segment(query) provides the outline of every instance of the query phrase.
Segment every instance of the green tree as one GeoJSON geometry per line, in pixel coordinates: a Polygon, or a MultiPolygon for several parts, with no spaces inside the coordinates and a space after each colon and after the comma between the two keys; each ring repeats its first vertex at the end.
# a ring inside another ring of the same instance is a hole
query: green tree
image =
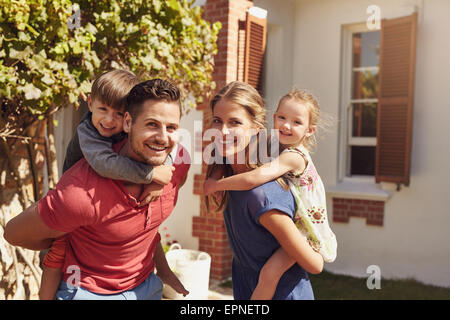
{"type": "MultiPolygon", "coordinates": [[[[199,103],[214,90],[215,84],[212,80],[213,58],[217,51],[216,40],[221,26],[218,22],[211,25],[202,18],[202,8],[192,6],[193,1],[181,0],[81,0],[76,3],[68,0],[0,0],[0,185],[0,234],[7,220],[42,196],[44,162],[48,172],[48,184],[51,189],[58,179],[53,133],[54,127],[53,114],[61,108],[69,106],[77,108],[80,100],[90,91],[91,81],[100,74],[113,68],[121,68],[133,71],[143,80],[156,77],[167,79],[177,84],[182,93],[186,112],[199,103]],[[14,181],[16,192],[10,193],[5,192],[8,181],[14,181]],[[11,205],[15,198],[20,203],[19,209],[11,209],[11,205]]],[[[21,250],[6,246],[0,238],[0,252],[1,256],[0,277],[7,280],[0,287],[0,298],[5,297],[30,297],[32,291],[28,286],[28,278],[22,275],[27,272],[39,283],[40,270],[36,265],[37,257],[21,250]],[[15,259],[7,258],[8,254],[15,259]]]]}

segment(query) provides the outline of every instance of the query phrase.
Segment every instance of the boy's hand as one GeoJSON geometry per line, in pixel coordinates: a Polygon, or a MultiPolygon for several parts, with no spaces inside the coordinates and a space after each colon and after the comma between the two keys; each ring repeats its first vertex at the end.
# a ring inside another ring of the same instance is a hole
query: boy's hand
{"type": "Polygon", "coordinates": [[[164,165],[160,165],[153,168],[152,182],[154,182],[161,185],[165,185],[167,184],[171,181],[173,172],[175,169],[175,167],[171,166],[164,165]]]}
{"type": "Polygon", "coordinates": [[[139,199],[138,198],[139,203],[139,207],[145,206],[151,202],[155,201],[162,195],[163,191],[164,185],[163,185],[156,183],[151,183],[144,186],[144,189],[139,199]]]}
{"type": "Polygon", "coordinates": [[[203,186],[203,193],[204,195],[208,195],[217,191],[219,190],[216,188],[217,182],[217,180],[209,178],[210,179],[206,179],[203,186]]]}

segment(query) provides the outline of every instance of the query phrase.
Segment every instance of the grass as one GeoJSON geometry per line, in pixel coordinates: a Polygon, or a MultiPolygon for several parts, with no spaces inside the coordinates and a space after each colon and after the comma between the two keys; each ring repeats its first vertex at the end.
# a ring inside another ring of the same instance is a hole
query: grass
{"type": "Polygon", "coordinates": [[[428,285],[423,284],[411,279],[399,280],[393,280],[381,279],[380,284],[381,289],[368,289],[366,282],[368,278],[358,278],[349,276],[339,275],[324,271],[318,275],[310,275],[310,280],[314,291],[315,299],[320,300],[450,300],[450,288],[445,288],[428,285]]]}
{"type": "MultiPolygon", "coordinates": [[[[310,275],[310,279],[316,300],[450,300],[450,288],[444,288],[423,284],[411,279],[399,280],[391,280],[381,279],[380,284],[382,288],[369,290],[366,283],[367,279],[334,274],[329,272],[324,271],[318,275],[310,275]]],[[[231,288],[231,280],[222,283],[220,286],[226,288],[231,288]]]]}

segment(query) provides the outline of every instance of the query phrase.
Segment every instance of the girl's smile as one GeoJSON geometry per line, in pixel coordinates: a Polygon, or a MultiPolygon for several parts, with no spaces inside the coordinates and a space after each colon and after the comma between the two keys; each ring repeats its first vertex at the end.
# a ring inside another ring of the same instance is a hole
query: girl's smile
{"type": "Polygon", "coordinates": [[[309,136],[315,131],[315,127],[310,126],[310,117],[308,108],[305,104],[299,103],[292,99],[287,99],[280,103],[278,110],[274,115],[274,128],[279,130],[279,140],[281,144],[295,146],[300,146],[306,136],[309,136]]]}

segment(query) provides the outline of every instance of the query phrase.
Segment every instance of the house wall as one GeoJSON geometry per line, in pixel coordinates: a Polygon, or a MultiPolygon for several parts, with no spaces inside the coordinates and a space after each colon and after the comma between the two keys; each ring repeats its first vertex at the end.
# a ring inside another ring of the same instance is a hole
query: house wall
{"type": "Polygon", "coordinates": [[[194,176],[200,174],[202,170],[201,163],[201,141],[195,139],[195,132],[201,132],[201,126],[203,119],[203,112],[196,110],[192,110],[187,114],[182,117],[180,123],[180,127],[183,131],[181,136],[183,137],[180,143],[189,151],[191,158],[191,166],[188,173],[188,177],[185,183],[179,192],[177,203],[174,210],[167,220],[162,223],[159,230],[162,238],[168,241],[177,240],[183,248],[197,250],[199,247],[199,239],[192,236],[193,228],[193,217],[198,215],[200,208],[200,203],[201,197],[194,195],[194,176]],[[170,235],[168,238],[166,234],[170,235]],[[200,145],[200,151],[198,148],[200,145]]]}
{"type": "Polygon", "coordinates": [[[384,278],[414,278],[422,282],[442,286],[450,287],[450,236],[447,230],[450,223],[450,210],[448,206],[449,190],[446,184],[450,177],[448,140],[450,136],[450,127],[447,122],[450,117],[450,97],[447,93],[450,80],[450,42],[448,42],[450,2],[445,0],[369,0],[327,0],[315,1],[307,0],[276,2],[265,0],[254,0],[255,5],[268,10],[269,38],[272,34],[276,39],[268,39],[266,86],[266,101],[276,101],[280,95],[293,85],[311,90],[318,98],[323,110],[334,117],[336,124],[319,143],[318,151],[312,156],[327,189],[327,201],[330,224],[338,239],[338,257],[334,263],[325,265],[327,270],[337,273],[367,277],[367,266],[378,265],[384,278]],[[384,197],[384,215],[381,225],[369,224],[366,218],[359,216],[348,217],[347,222],[333,222],[333,198],[352,198],[355,192],[351,193],[345,187],[339,170],[340,132],[342,123],[340,106],[342,78],[341,72],[342,28],[348,24],[364,23],[369,16],[366,12],[368,5],[379,5],[382,17],[387,19],[409,15],[418,9],[418,24],[411,171],[411,182],[409,187],[402,186],[398,192],[393,185],[385,183],[381,185],[363,183],[364,190],[355,190],[361,200],[378,200],[384,197]],[[275,85],[272,79],[282,79],[279,71],[290,67],[290,72],[282,71],[288,76],[275,85]],[[277,42],[282,45],[270,46],[277,42]],[[288,51],[280,50],[281,46],[288,51]]]}

